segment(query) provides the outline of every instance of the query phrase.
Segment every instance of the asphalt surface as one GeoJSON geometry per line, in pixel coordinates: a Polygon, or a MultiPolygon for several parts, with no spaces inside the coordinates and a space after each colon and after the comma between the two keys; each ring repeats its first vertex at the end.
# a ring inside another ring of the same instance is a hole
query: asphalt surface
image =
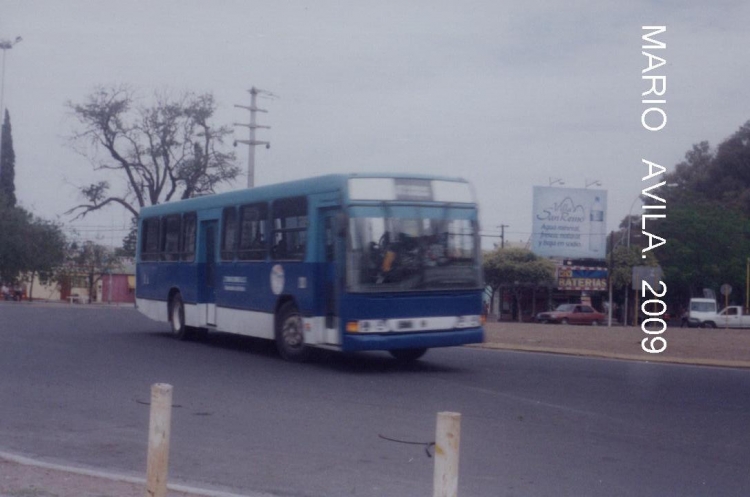
{"type": "MultiPolygon", "coordinates": [[[[245,494],[264,492],[276,495],[313,496],[430,495],[433,460],[426,455],[425,446],[388,441],[380,436],[411,442],[432,442],[437,411],[462,412],[461,462],[459,496],[658,495],[749,495],[750,477],[745,469],[749,454],[750,370],[704,367],[478,349],[468,347],[430,351],[423,361],[405,367],[381,353],[351,355],[322,353],[310,364],[283,363],[267,342],[215,334],[204,344],[172,341],[163,325],[146,320],[131,309],[106,309],[77,306],[0,304],[0,450],[42,461],[97,469],[137,477],[144,474],[150,385],[161,381],[175,387],[170,478],[188,485],[245,494]]],[[[582,346],[622,339],[622,346],[639,357],[639,330],[499,324],[488,325],[488,334],[497,346],[551,347],[552,337],[570,345],[570,353],[586,353],[582,346]]],[[[670,351],[680,350],[680,330],[669,330],[670,351]]],[[[0,477],[0,493],[29,491],[22,488],[5,488],[0,477]]],[[[19,467],[6,463],[0,469],[10,473],[19,467]]],[[[717,329],[711,341],[723,341],[717,329]]]]}

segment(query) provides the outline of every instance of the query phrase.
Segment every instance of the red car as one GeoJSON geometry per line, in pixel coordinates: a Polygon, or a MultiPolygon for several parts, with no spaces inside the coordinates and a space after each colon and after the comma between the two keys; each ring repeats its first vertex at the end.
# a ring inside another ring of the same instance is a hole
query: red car
{"type": "Polygon", "coordinates": [[[542,323],[578,324],[597,325],[605,322],[605,315],[588,305],[580,304],[562,304],[553,311],[542,312],[537,314],[536,321],[542,323]]]}

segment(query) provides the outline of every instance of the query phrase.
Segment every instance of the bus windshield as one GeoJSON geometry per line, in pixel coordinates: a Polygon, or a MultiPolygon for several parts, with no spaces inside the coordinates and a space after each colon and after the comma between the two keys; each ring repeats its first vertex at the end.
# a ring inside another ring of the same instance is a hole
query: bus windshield
{"type": "Polygon", "coordinates": [[[476,223],[466,214],[468,209],[435,208],[415,209],[403,209],[383,207],[379,212],[368,212],[360,216],[355,211],[350,219],[350,249],[347,259],[347,276],[349,290],[354,292],[427,290],[455,288],[475,288],[480,286],[480,275],[476,241],[476,223]]]}

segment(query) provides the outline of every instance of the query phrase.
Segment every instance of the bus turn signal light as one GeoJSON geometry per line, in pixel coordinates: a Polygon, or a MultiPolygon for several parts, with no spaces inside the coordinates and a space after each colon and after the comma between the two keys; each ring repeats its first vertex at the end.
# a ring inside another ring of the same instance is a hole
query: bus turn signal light
{"type": "Polygon", "coordinates": [[[359,331],[359,329],[358,322],[354,321],[348,321],[346,325],[346,331],[350,333],[355,333],[359,331]]]}

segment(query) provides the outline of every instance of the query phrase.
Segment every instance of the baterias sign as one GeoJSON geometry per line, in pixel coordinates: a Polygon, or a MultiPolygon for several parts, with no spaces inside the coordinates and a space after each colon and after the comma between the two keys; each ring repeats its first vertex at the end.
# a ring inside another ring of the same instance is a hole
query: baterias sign
{"type": "Polygon", "coordinates": [[[558,289],[565,290],[607,291],[607,268],[588,267],[564,266],[558,268],[558,289]]]}

